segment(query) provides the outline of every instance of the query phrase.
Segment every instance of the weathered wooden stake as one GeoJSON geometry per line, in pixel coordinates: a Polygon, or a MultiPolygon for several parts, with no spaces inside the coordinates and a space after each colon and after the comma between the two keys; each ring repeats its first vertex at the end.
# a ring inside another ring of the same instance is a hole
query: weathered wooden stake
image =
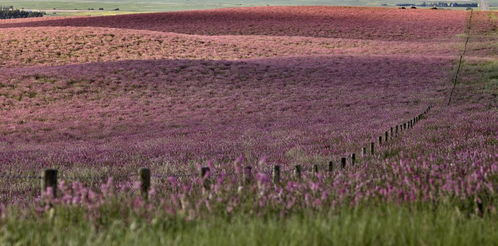
{"type": "Polygon", "coordinates": [[[388,131],[385,131],[385,142],[387,143],[389,139],[389,135],[388,131]]]}
{"type": "Polygon", "coordinates": [[[46,192],[48,188],[51,188],[54,199],[57,195],[57,191],[58,179],[57,181],[58,175],[58,170],[54,169],[47,169],[43,171],[42,176],[41,185],[42,193],[46,192]]]}
{"type": "Polygon", "coordinates": [[[394,129],[392,126],[390,129],[390,135],[392,139],[394,135],[394,129]]]}
{"type": "Polygon", "coordinates": [[[371,155],[374,155],[375,153],[375,144],[376,143],[372,142],[370,144],[370,151],[371,155]]]}
{"type": "Polygon", "coordinates": [[[379,136],[378,138],[378,142],[379,146],[382,145],[382,136],[379,136]]]}
{"type": "Polygon", "coordinates": [[[201,170],[201,176],[202,178],[206,177],[209,173],[210,169],[209,167],[202,167],[201,170]]]}
{"type": "Polygon", "coordinates": [[[295,168],[294,173],[295,171],[295,177],[299,179],[301,178],[302,169],[301,165],[296,165],[295,168]]]}
{"type": "Polygon", "coordinates": [[[142,197],[146,200],[148,199],[148,195],[151,185],[151,173],[150,169],[146,168],[141,168],[137,171],[139,172],[140,184],[140,189],[142,197]]]}
{"type": "Polygon", "coordinates": [[[354,166],[356,161],[356,155],[357,154],[353,153],[351,155],[351,166],[354,166]]]}
{"type": "Polygon", "coordinates": [[[317,164],[314,164],[312,169],[313,173],[318,174],[319,170],[319,168],[317,164]]]}
{"type": "Polygon", "coordinates": [[[366,157],[367,155],[367,148],[366,147],[362,147],[362,157],[366,157]]]}
{"type": "Polygon", "coordinates": [[[200,175],[201,177],[204,181],[203,180],[203,185],[205,189],[209,189],[210,188],[209,177],[208,177],[210,172],[210,168],[208,167],[203,167],[202,166],[200,175]]]}
{"type": "Polygon", "coordinates": [[[329,161],[328,167],[328,171],[331,172],[333,172],[334,168],[334,166],[333,161],[329,161]]]}
{"type": "Polygon", "coordinates": [[[397,128],[399,128],[397,124],[395,127],[395,134],[398,135],[399,131],[399,129],[397,128]]]}
{"type": "Polygon", "coordinates": [[[250,166],[246,166],[245,168],[244,166],[243,175],[243,179],[245,184],[249,184],[251,183],[253,178],[252,173],[252,167],[250,166]]]}
{"type": "Polygon", "coordinates": [[[280,183],[280,167],[279,165],[275,165],[273,168],[272,177],[274,183],[276,184],[280,183]]]}
{"type": "Polygon", "coordinates": [[[342,158],[341,159],[341,168],[343,168],[343,170],[346,166],[346,158],[344,157],[342,158]]]}

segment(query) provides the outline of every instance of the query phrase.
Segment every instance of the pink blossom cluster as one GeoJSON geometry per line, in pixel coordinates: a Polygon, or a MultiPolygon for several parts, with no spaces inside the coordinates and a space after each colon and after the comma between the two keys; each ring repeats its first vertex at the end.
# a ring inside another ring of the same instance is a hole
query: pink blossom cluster
{"type": "Polygon", "coordinates": [[[448,39],[461,32],[465,24],[466,12],[446,10],[437,11],[427,10],[404,10],[380,8],[362,8],[315,6],[301,6],[297,7],[264,7],[242,8],[228,8],[212,10],[188,11],[161,13],[79,18],[45,19],[40,18],[30,22],[8,21],[0,22],[0,28],[15,27],[57,26],[106,27],[125,29],[133,29],[205,35],[248,35],[293,36],[360,39],[400,40],[421,40],[448,39]]]}
{"type": "MultiPolygon", "coordinates": [[[[362,8],[308,7],[268,7],[88,18],[71,18],[0,22],[0,169],[4,172],[33,176],[46,167],[57,167],[62,181],[57,198],[44,194],[38,201],[42,211],[55,204],[81,206],[95,211],[116,199],[139,210],[160,208],[172,214],[185,214],[195,217],[219,207],[228,213],[247,209],[254,213],[274,208],[283,214],[300,209],[324,209],[341,205],[353,205],[376,200],[396,202],[456,200],[483,201],[496,194],[498,115],[489,109],[496,105],[496,96],[475,86],[479,78],[462,73],[462,81],[456,89],[454,105],[446,106],[453,66],[463,39],[455,36],[463,31],[467,12],[362,8]],[[435,105],[434,110],[413,129],[376,148],[376,156],[359,157],[360,150],[395,125],[406,121],[424,110],[427,105],[435,105]],[[139,195],[135,172],[140,167],[150,167],[153,173],[153,187],[147,203],[139,195]],[[353,153],[358,154],[358,166],[326,172],[326,164],[353,153]],[[252,184],[244,184],[241,178],[244,166],[254,167],[252,184]],[[271,182],[271,170],[274,165],[282,166],[281,184],[271,182]],[[199,168],[208,165],[212,171],[209,180],[198,178],[199,168]],[[301,164],[305,169],[300,179],[293,177],[292,168],[301,164]],[[312,164],[320,167],[318,174],[309,171],[312,164]]],[[[30,180],[0,180],[1,187],[10,187],[0,193],[0,202],[30,201],[39,194],[39,184],[30,180]]],[[[478,64],[496,57],[491,39],[471,40],[466,62],[478,64]]],[[[494,27],[485,13],[476,13],[476,34],[485,35],[494,27]]]]}

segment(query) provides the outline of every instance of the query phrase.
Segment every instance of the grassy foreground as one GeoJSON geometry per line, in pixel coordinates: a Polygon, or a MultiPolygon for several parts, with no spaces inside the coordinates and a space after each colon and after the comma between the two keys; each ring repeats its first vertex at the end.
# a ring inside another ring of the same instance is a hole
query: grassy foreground
{"type": "Polygon", "coordinates": [[[413,207],[399,206],[384,206],[341,210],[337,213],[317,214],[296,214],[285,217],[253,217],[249,215],[237,215],[231,218],[217,216],[207,219],[189,221],[182,218],[173,218],[166,215],[147,220],[139,216],[129,216],[127,220],[116,219],[121,215],[111,213],[99,223],[87,221],[84,211],[79,213],[72,210],[63,209],[33,217],[16,215],[9,215],[1,220],[0,245],[179,245],[492,245],[498,243],[498,216],[494,213],[488,213],[481,217],[463,212],[457,208],[449,206],[434,208],[430,206],[413,207]]]}

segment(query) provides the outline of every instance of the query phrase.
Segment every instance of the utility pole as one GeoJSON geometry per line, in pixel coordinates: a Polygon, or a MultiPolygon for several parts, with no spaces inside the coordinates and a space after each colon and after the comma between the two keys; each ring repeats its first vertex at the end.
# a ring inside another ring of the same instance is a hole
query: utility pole
{"type": "Polygon", "coordinates": [[[479,0],[479,6],[480,10],[484,11],[488,11],[489,9],[489,4],[487,0],[479,0]]]}

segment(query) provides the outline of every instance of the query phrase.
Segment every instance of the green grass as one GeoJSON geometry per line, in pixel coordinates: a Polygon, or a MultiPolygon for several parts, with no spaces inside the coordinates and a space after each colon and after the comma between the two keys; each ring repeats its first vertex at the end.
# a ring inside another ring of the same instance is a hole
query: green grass
{"type": "Polygon", "coordinates": [[[152,219],[147,220],[139,216],[131,216],[126,219],[117,219],[123,215],[115,212],[110,212],[97,223],[89,221],[82,209],[61,209],[35,217],[16,215],[10,215],[0,220],[0,245],[178,245],[495,245],[498,240],[498,217],[494,214],[487,214],[482,217],[466,214],[455,208],[446,205],[435,209],[429,206],[412,207],[393,205],[379,207],[364,207],[356,209],[343,209],[325,214],[297,214],[284,217],[277,216],[259,217],[248,215],[236,215],[230,218],[217,216],[202,219],[190,220],[159,215],[152,219]]]}

